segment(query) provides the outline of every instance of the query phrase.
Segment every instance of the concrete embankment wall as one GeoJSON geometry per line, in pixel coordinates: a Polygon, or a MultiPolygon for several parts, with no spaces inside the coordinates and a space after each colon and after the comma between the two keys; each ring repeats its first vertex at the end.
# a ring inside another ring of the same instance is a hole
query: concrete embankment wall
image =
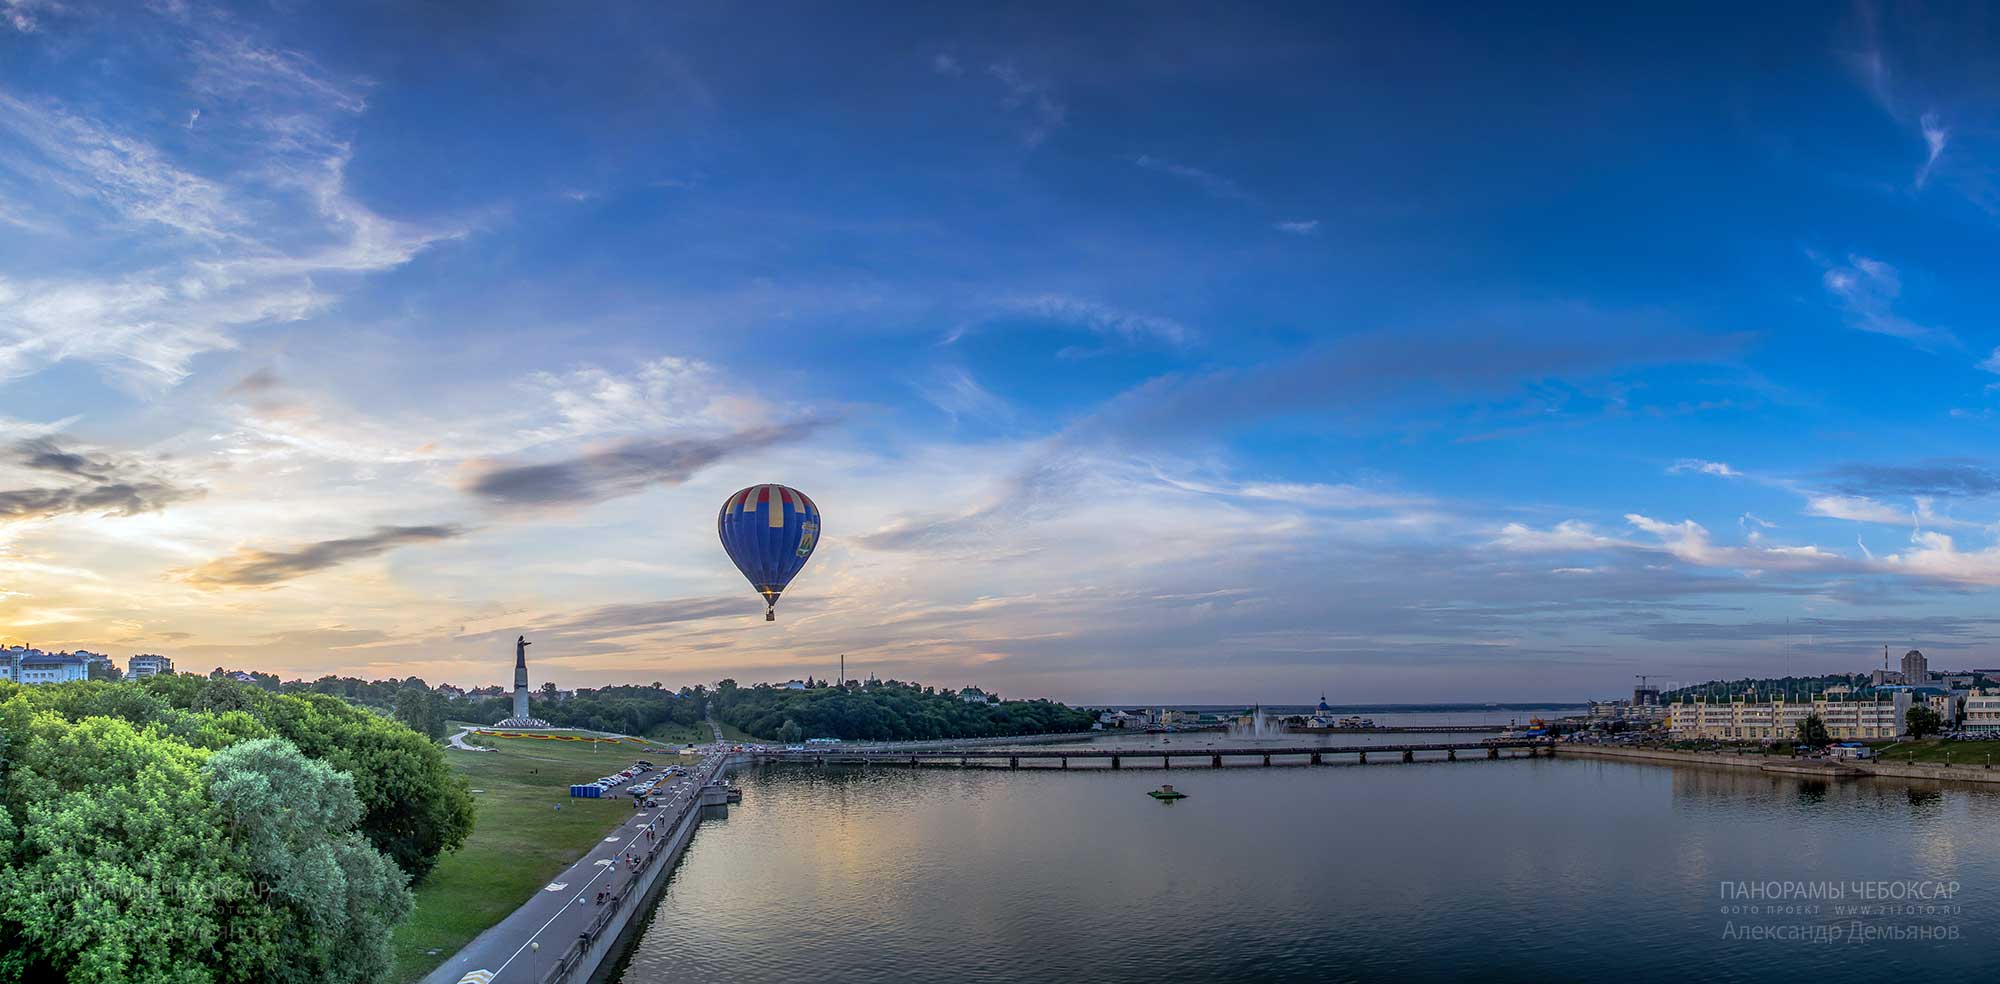
{"type": "MultiPolygon", "coordinates": [[[[1759,755],[1738,755],[1730,753],[1668,751],[1584,745],[1557,745],[1557,757],[1588,757],[1646,761],[1672,765],[1717,767],[1760,770],[1767,764],[1792,760],[1759,755]]],[[[2000,768],[1987,769],[1984,762],[1971,765],[1916,764],[1877,760],[1842,763],[1852,768],[1862,777],[1988,783],[2000,783],[2000,768]]]]}

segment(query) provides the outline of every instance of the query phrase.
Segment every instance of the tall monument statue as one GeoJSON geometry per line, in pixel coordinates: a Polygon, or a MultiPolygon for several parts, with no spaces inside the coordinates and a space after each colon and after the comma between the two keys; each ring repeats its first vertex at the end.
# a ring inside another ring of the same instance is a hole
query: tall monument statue
{"type": "Polygon", "coordinates": [[[513,716],[497,723],[496,727],[525,728],[550,728],[548,721],[530,717],[527,673],[525,658],[526,647],[532,644],[525,640],[525,636],[517,637],[513,689],[513,716]]]}

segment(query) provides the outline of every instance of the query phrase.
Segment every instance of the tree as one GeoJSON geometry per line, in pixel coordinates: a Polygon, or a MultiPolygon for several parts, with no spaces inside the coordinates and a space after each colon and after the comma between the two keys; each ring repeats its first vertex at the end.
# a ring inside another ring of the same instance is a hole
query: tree
{"type": "Polygon", "coordinates": [[[803,731],[796,721],[786,718],[779,732],[780,738],[785,744],[796,744],[801,742],[803,738],[803,731]]]}
{"type": "Polygon", "coordinates": [[[1816,712],[1808,715],[1798,723],[1797,728],[1799,743],[1815,748],[1823,747],[1831,743],[1831,738],[1823,720],[1816,712]]]}
{"type": "Polygon", "coordinates": [[[397,719],[412,730],[440,742],[444,740],[447,729],[445,699],[431,690],[409,687],[398,692],[394,712],[397,719]]]}
{"type": "Polygon", "coordinates": [[[406,876],[354,829],[363,814],[352,777],[300,753],[289,741],[269,738],[245,742],[213,754],[207,764],[209,793],[227,820],[229,848],[251,871],[262,903],[281,917],[273,928],[269,964],[258,969],[257,979],[278,982],[353,982],[381,980],[394,963],[389,936],[413,907],[406,876]]]}
{"type": "Polygon", "coordinates": [[[1911,708],[1906,714],[1905,729],[1912,738],[1922,738],[1940,731],[1943,723],[1940,715],[1929,706],[1919,705],[1911,708]]]}
{"type": "Polygon", "coordinates": [[[141,734],[130,723],[98,716],[73,723],[50,711],[37,711],[17,694],[0,706],[10,738],[9,774],[0,824],[0,980],[104,983],[136,980],[187,982],[215,979],[214,966],[244,963],[254,931],[239,937],[230,930],[230,908],[250,902],[252,883],[227,849],[216,809],[206,796],[200,770],[204,753],[180,742],[141,734]]]}

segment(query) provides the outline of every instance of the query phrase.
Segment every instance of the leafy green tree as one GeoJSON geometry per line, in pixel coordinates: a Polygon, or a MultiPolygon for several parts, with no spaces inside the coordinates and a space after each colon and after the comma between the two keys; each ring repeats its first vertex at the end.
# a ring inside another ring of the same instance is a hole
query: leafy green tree
{"type": "Polygon", "coordinates": [[[784,721],[779,734],[780,740],[787,744],[796,744],[802,741],[804,736],[803,730],[796,721],[788,718],[784,721]]]}
{"type": "Polygon", "coordinates": [[[1816,748],[1823,747],[1831,743],[1831,738],[1823,720],[1818,713],[1808,715],[1799,721],[1797,727],[1798,740],[1800,744],[1816,748]]]}
{"type": "Polygon", "coordinates": [[[441,743],[446,738],[447,722],[447,712],[445,699],[433,691],[419,687],[406,687],[397,693],[394,712],[396,718],[410,729],[441,743]]]}
{"type": "Polygon", "coordinates": [[[1938,732],[1942,726],[1941,716],[1933,709],[1925,705],[1912,706],[1905,716],[1905,729],[1912,738],[1923,738],[1938,732]]]}
{"type": "Polygon", "coordinates": [[[405,875],[355,830],[363,812],[351,777],[300,753],[289,741],[267,738],[238,744],[212,755],[207,763],[209,795],[226,816],[229,847],[253,875],[261,902],[283,916],[272,926],[270,951],[276,959],[259,970],[258,980],[286,983],[377,981],[385,977],[393,965],[389,936],[413,906],[405,875]]]}
{"type": "Polygon", "coordinates": [[[232,926],[253,895],[249,874],[225,845],[219,813],[208,799],[200,770],[205,753],[180,742],[145,737],[128,722],[98,717],[72,723],[49,711],[34,711],[16,696],[0,707],[11,740],[1,834],[7,837],[0,872],[0,980],[112,984],[125,981],[192,982],[254,979],[264,933],[255,914],[232,926]]]}
{"type": "Polygon", "coordinates": [[[429,873],[443,853],[459,846],[472,829],[474,808],[466,779],[451,771],[439,746],[400,724],[333,698],[317,694],[271,696],[260,717],[276,734],[294,743],[301,751],[353,776],[355,789],[365,809],[360,827],[374,845],[417,881],[429,873]]]}

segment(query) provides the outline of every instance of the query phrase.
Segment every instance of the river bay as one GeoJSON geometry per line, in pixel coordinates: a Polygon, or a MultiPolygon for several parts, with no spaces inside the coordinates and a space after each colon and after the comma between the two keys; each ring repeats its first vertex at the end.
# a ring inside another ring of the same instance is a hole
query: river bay
{"type": "MultiPolygon", "coordinates": [[[[745,802],[700,829],[630,958],[624,982],[864,980],[925,981],[1355,980],[1572,979],[1589,972],[1628,980],[1789,978],[1876,980],[1890,964],[1977,979],[1989,973],[1986,940],[2000,925],[2000,793],[1983,787],[1867,780],[1836,782],[1746,772],[1560,757],[1355,765],[1097,770],[762,766],[739,773],[745,802]],[[1144,792],[1170,781],[1191,797],[1168,805],[1144,792]]],[[[1173,742],[1246,741],[1212,735],[1175,735],[1173,742]]]]}

